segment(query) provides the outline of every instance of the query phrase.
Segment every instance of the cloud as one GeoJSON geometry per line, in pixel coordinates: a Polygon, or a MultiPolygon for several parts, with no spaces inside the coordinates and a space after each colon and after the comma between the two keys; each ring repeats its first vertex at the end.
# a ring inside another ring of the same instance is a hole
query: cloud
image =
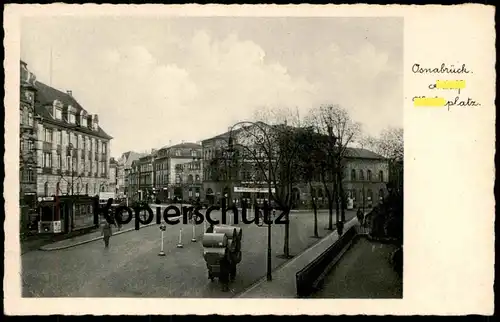
{"type": "MultiPolygon", "coordinates": [[[[22,46],[26,61],[38,73],[37,78],[48,83],[47,45],[62,34],[68,42],[54,50],[61,55],[55,62],[58,70],[54,73],[54,86],[62,90],[71,89],[80,103],[92,113],[99,114],[102,127],[114,137],[111,146],[114,156],[128,150],[142,150],[165,145],[169,142],[192,141],[207,138],[226,130],[231,123],[252,118],[255,109],[263,107],[298,107],[303,116],[311,107],[322,103],[340,104],[349,110],[354,119],[379,130],[388,123],[396,123],[403,118],[396,105],[402,103],[402,74],[393,67],[388,55],[367,40],[356,46],[342,47],[335,42],[327,42],[311,51],[291,42],[286,44],[286,56],[277,50],[269,51],[249,35],[244,39],[236,31],[219,38],[202,29],[190,34],[179,36],[168,33],[168,41],[164,41],[164,29],[155,27],[129,37],[109,27],[91,37],[85,32],[74,33],[72,37],[65,35],[62,23],[55,31],[57,35],[41,31],[42,27],[30,27],[22,46]]],[[[271,46],[283,46],[278,37],[271,46]]],[[[130,34],[134,30],[125,28],[130,34]]],[[[99,26],[106,27],[103,21],[99,26]]]]}
{"type": "Polygon", "coordinates": [[[289,76],[287,68],[277,62],[269,63],[264,62],[265,51],[254,42],[240,40],[235,33],[219,41],[213,40],[206,31],[199,31],[183,47],[184,56],[182,61],[172,61],[168,63],[160,63],[147,48],[139,46],[123,47],[106,51],[100,55],[106,63],[96,67],[95,73],[102,76],[96,79],[88,88],[107,88],[89,104],[108,107],[98,109],[102,120],[106,120],[106,127],[114,136],[112,147],[116,153],[130,149],[142,149],[155,146],[144,142],[144,137],[149,142],[155,142],[156,147],[166,145],[170,139],[174,142],[202,139],[225,130],[230,123],[239,120],[248,119],[253,115],[254,109],[263,106],[294,106],[307,104],[312,98],[316,86],[303,79],[289,76]]]}

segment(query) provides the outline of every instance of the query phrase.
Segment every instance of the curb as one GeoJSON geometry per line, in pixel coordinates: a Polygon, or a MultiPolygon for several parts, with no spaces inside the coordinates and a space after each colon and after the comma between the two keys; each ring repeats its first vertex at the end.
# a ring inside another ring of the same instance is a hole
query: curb
{"type": "MultiPolygon", "coordinates": [[[[232,296],[232,298],[244,298],[243,296],[250,291],[259,285],[267,281],[266,276],[263,276],[254,282],[246,288],[240,292],[232,296]]],[[[292,258],[296,258],[304,254],[311,249],[316,246],[323,241],[331,237],[331,235],[338,231],[335,226],[332,231],[323,237],[319,239],[309,247],[303,250],[292,258]]],[[[290,263],[292,259],[290,259],[281,264],[272,270],[272,274],[279,270],[283,268],[290,263]]],[[[357,221],[357,217],[353,217],[353,218],[345,223],[349,223],[352,221],[357,221]]]]}
{"type": "MultiPolygon", "coordinates": [[[[103,236],[99,236],[91,239],[78,242],[75,243],[70,245],[48,248],[44,246],[39,247],[39,250],[44,251],[53,251],[65,249],[75,247],[81,245],[99,240],[102,240],[103,236]]],[[[127,229],[118,231],[111,236],[113,236],[121,234],[135,230],[135,228],[129,228],[127,229]]],[[[140,227],[142,229],[150,226],[157,225],[156,222],[155,223],[151,223],[140,227]]]]}

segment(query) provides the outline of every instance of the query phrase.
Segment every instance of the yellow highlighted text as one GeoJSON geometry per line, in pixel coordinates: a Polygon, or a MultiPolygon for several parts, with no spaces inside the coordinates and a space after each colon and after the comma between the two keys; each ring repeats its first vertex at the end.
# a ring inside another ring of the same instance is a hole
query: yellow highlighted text
{"type": "Polygon", "coordinates": [[[464,89],[465,87],[465,80],[437,80],[436,83],[436,88],[443,89],[464,89]]]}
{"type": "Polygon", "coordinates": [[[437,97],[433,98],[427,97],[415,97],[414,100],[414,106],[418,107],[419,106],[429,106],[436,107],[443,106],[447,103],[445,99],[443,98],[437,97]]]}

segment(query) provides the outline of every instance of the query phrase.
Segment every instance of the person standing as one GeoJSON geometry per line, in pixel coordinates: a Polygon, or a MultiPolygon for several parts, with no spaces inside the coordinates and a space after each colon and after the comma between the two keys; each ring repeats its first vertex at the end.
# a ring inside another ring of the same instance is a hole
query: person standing
{"type": "Polygon", "coordinates": [[[111,225],[110,223],[106,222],[103,227],[102,231],[103,241],[104,239],[105,248],[109,248],[109,241],[112,234],[112,230],[111,225]]]}
{"type": "Polygon", "coordinates": [[[360,209],[362,208],[358,208],[357,214],[356,215],[359,223],[362,228],[364,227],[364,215],[362,210],[360,209]]]}

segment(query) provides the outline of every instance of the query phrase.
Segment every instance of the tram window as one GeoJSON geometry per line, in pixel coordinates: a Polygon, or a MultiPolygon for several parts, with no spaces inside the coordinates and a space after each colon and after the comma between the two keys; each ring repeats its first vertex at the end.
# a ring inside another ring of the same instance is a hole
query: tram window
{"type": "Polygon", "coordinates": [[[41,221],[53,221],[54,219],[53,217],[54,215],[52,206],[45,206],[41,208],[41,221]]]}

